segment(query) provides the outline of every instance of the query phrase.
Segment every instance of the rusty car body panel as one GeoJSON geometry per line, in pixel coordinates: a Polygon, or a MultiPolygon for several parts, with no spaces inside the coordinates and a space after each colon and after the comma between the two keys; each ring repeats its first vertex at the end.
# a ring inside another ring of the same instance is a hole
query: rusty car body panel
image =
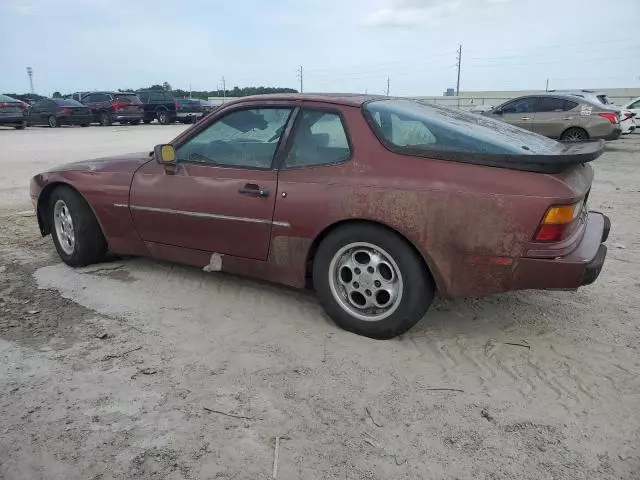
{"type": "Polygon", "coordinates": [[[47,208],[47,194],[55,185],[66,184],[78,191],[92,208],[113,253],[148,256],[205,268],[214,260],[221,261],[220,270],[300,287],[307,285],[314,251],[325,234],[345,222],[374,222],[399,233],[421,254],[441,294],[453,297],[486,295],[515,289],[538,288],[576,288],[586,282],[580,278],[585,266],[595,259],[608,228],[598,214],[585,214],[576,223],[570,236],[558,245],[533,242],[534,233],[549,206],[577,202],[588,195],[594,172],[588,164],[573,165],[559,173],[547,174],[396,154],[379,141],[366,119],[361,106],[372,97],[356,96],[271,95],[245,98],[220,107],[170,143],[177,147],[230,111],[258,105],[320,108],[338,112],[344,121],[352,149],[351,158],[341,163],[301,168],[281,168],[277,160],[270,170],[233,168],[178,163],[174,169],[156,162],[147,152],[73,164],[34,176],[30,188],[43,235],[50,232],[42,211],[47,208]],[[250,198],[236,193],[245,184],[257,184],[271,192],[267,198],[250,198]]]}

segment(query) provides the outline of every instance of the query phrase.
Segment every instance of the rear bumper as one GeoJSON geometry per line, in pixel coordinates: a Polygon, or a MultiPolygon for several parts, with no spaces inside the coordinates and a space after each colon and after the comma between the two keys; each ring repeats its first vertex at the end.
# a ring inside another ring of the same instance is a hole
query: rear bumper
{"type": "Polygon", "coordinates": [[[587,219],[587,225],[583,236],[577,247],[566,256],[548,259],[532,258],[522,258],[518,261],[514,271],[513,282],[513,289],[575,289],[581,286],[593,283],[598,277],[602,269],[606,257],[607,249],[603,243],[608,239],[611,226],[610,220],[607,216],[597,212],[590,212],[587,219]]]}
{"type": "Polygon", "coordinates": [[[612,133],[606,136],[601,137],[602,139],[607,140],[617,140],[622,134],[622,130],[619,128],[615,128],[612,133]]]}
{"type": "Polygon", "coordinates": [[[137,113],[120,113],[116,112],[111,115],[112,121],[117,121],[115,122],[127,120],[128,121],[141,121],[145,115],[141,112],[137,113]]]}
{"type": "Polygon", "coordinates": [[[178,119],[199,118],[203,116],[203,112],[179,112],[175,115],[178,119]]]}
{"type": "Polygon", "coordinates": [[[15,114],[17,115],[0,115],[0,125],[19,125],[23,123],[26,119],[25,115],[19,114],[15,114]]]}

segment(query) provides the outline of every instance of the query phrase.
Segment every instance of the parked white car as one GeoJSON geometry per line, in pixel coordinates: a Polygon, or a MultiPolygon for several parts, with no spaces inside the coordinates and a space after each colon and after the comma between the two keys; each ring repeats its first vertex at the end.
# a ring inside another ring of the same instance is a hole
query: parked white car
{"type": "Polygon", "coordinates": [[[634,112],[623,107],[620,111],[620,123],[623,135],[631,133],[635,130],[637,126],[635,118],[638,116],[634,112]]]}
{"type": "Polygon", "coordinates": [[[634,118],[635,123],[636,127],[640,127],[640,97],[638,97],[624,105],[623,108],[632,112],[636,114],[634,118]]]}

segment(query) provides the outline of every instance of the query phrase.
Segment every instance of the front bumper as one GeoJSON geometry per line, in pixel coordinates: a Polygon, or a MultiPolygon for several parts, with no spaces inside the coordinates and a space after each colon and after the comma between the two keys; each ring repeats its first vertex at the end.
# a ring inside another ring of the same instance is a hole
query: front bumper
{"type": "Polygon", "coordinates": [[[611,227],[611,222],[607,216],[598,212],[588,212],[587,223],[582,239],[576,248],[566,256],[548,259],[532,258],[521,258],[517,263],[514,273],[514,279],[513,289],[575,289],[581,286],[593,283],[598,277],[602,269],[606,257],[607,249],[604,243],[608,238],[611,227]]]}

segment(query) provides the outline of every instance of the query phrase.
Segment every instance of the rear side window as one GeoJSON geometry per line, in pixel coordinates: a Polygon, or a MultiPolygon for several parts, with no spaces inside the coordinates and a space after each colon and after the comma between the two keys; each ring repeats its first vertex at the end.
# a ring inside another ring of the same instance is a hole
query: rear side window
{"type": "Polygon", "coordinates": [[[0,95],[0,102],[16,102],[19,100],[16,100],[8,96],[4,95],[0,95]]]}
{"type": "Polygon", "coordinates": [[[151,92],[149,95],[149,101],[163,101],[164,99],[164,94],[161,92],[151,92]]]}
{"type": "Polygon", "coordinates": [[[302,109],[297,120],[290,149],[285,161],[285,167],[298,167],[339,163],[348,159],[351,154],[348,138],[341,117],[338,113],[316,110],[302,109]]]}
{"type": "Polygon", "coordinates": [[[547,97],[540,97],[536,110],[536,112],[550,112],[563,111],[565,108],[565,100],[559,98],[547,97]]]}
{"type": "Polygon", "coordinates": [[[563,109],[565,111],[569,111],[577,107],[579,103],[568,100],[565,100],[564,106],[563,109]]]}
{"type": "Polygon", "coordinates": [[[558,144],[553,140],[513,126],[501,121],[470,113],[462,110],[408,100],[380,100],[365,104],[365,112],[369,122],[379,138],[392,150],[409,154],[416,152],[458,152],[506,155],[511,154],[526,155],[553,152],[558,144]]]}

